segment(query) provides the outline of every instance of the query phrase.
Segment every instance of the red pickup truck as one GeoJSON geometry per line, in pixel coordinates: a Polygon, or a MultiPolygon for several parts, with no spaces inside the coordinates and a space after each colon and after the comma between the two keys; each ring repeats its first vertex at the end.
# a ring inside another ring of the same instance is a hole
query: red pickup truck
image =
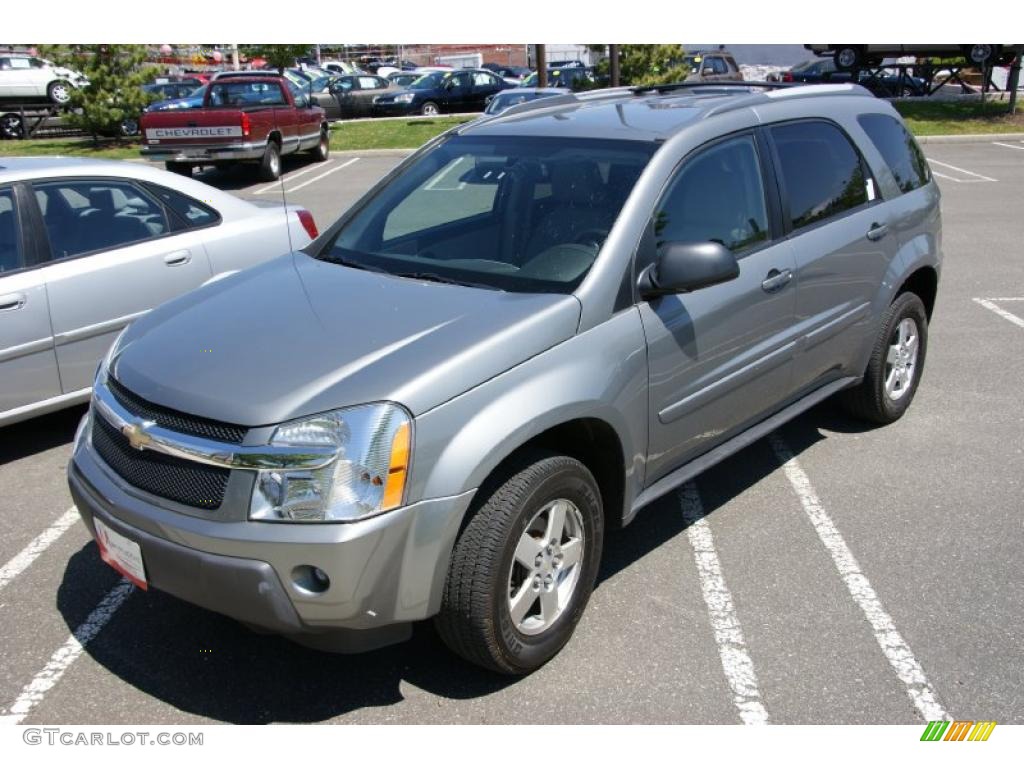
{"type": "Polygon", "coordinates": [[[168,170],[190,175],[194,166],[211,165],[221,167],[240,162],[258,162],[261,179],[269,181],[277,179],[281,171],[281,156],[298,151],[310,151],[318,161],[327,160],[329,152],[329,131],[324,109],[313,105],[308,96],[283,78],[270,75],[216,79],[207,85],[202,107],[197,109],[145,112],[139,122],[144,141],[141,152],[144,157],[164,161],[168,170]]]}

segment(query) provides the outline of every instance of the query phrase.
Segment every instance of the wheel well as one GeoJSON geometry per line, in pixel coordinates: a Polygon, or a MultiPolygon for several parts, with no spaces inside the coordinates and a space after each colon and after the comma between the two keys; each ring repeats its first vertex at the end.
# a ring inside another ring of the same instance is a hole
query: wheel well
{"type": "Polygon", "coordinates": [[[282,142],[281,137],[279,133],[273,130],[268,136],[267,141],[276,143],[280,149],[282,142]]]}
{"type": "Polygon", "coordinates": [[[563,423],[538,434],[509,454],[491,473],[480,488],[491,487],[490,480],[501,474],[524,453],[532,449],[545,448],[575,458],[586,466],[594,476],[600,492],[605,513],[605,526],[607,531],[621,527],[625,488],[625,463],[621,444],[615,430],[606,422],[600,419],[584,418],[563,423]]]}
{"type": "Polygon", "coordinates": [[[937,284],[938,278],[935,269],[931,267],[922,267],[917,270],[906,279],[900,287],[896,295],[908,292],[912,292],[920,297],[925,306],[928,319],[931,320],[937,293],[937,284]]]}

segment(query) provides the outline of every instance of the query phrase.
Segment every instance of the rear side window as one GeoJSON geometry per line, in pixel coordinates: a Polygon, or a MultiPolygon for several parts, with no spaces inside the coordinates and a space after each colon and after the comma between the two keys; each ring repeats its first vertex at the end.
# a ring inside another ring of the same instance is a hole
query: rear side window
{"type": "Polygon", "coordinates": [[[12,191],[8,189],[0,191],[0,274],[21,268],[23,264],[20,252],[20,239],[18,235],[17,214],[14,204],[12,191]]]}
{"type": "Polygon", "coordinates": [[[810,121],[776,126],[770,129],[779,160],[781,174],[788,199],[790,220],[794,230],[821,222],[867,203],[875,197],[859,154],[844,134],[835,126],[826,122],[810,121]]]}
{"type": "Polygon", "coordinates": [[[172,211],[180,218],[184,226],[176,226],[176,222],[172,222],[172,229],[195,228],[207,226],[219,222],[220,218],[219,214],[208,206],[182,193],[154,184],[148,184],[144,185],[154,194],[172,211]]]}
{"type": "Polygon", "coordinates": [[[903,125],[891,116],[879,114],[865,114],[858,117],[858,121],[891,170],[898,186],[904,194],[927,184],[930,179],[930,173],[926,160],[917,143],[903,125]]]}

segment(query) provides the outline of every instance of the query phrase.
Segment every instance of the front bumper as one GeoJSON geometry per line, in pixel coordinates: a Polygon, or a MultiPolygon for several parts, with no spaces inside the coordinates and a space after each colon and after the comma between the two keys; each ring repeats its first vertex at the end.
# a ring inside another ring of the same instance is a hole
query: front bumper
{"type": "Polygon", "coordinates": [[[452,546],[473,493],[420,502],[357,523],[307,524],[232,521],[174,511],[155,497],[126,485],[92,450],[87,428],[67,468],[70,491],[84,521],[95,536],[95,517],[141,546],[148,585],[197,605],[271,631],[301,637],[342,631],[371,639],[364,643],[357,637],[345,638],[335,650],[358,650],[405,638],[403,624],[429,617],[438,611],[452,546]],[[298,566],[317,566],[330,577],[330,587],[320,594],[307,591],[292,579],[298,566]]]}
{"type": "Polygon", "coordinates": [[[142,156],[157,161],[184,162],[201,163],[205,161],[257,160],[262,159],[266,149],[266,141],[223,145],[188,145],[184,146],[143,144],[140,150],[142,156]]]}
{"type": "Polygon", "coordinates": [[[419,113],[420,105],[414,102],[407,103],[403,102],[388,102],[381,104],[374,103],[373,108],[373,114],[380,116],[404,116],[419,113]]]}

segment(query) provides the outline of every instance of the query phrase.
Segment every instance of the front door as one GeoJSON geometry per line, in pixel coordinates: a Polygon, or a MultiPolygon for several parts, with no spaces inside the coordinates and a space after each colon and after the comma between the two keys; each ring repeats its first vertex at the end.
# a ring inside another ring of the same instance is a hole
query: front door
{"type": "Polygon", "coordinates": [[[761,149],[752,132],[719,141],[694,153],[683,164],[658,206],[648,234],[647,255],[637,260],[639,270],[662,242],[720,242],[737,256],[741,274],[732,281],[687,293],[641,302],[640,310],[648,347],[649,369],[649,484],[774,410],[788,396],[795,341],[795,287],[792,282],[795,265],[790,243],[776,238],[770,221],[761,149]]]}

